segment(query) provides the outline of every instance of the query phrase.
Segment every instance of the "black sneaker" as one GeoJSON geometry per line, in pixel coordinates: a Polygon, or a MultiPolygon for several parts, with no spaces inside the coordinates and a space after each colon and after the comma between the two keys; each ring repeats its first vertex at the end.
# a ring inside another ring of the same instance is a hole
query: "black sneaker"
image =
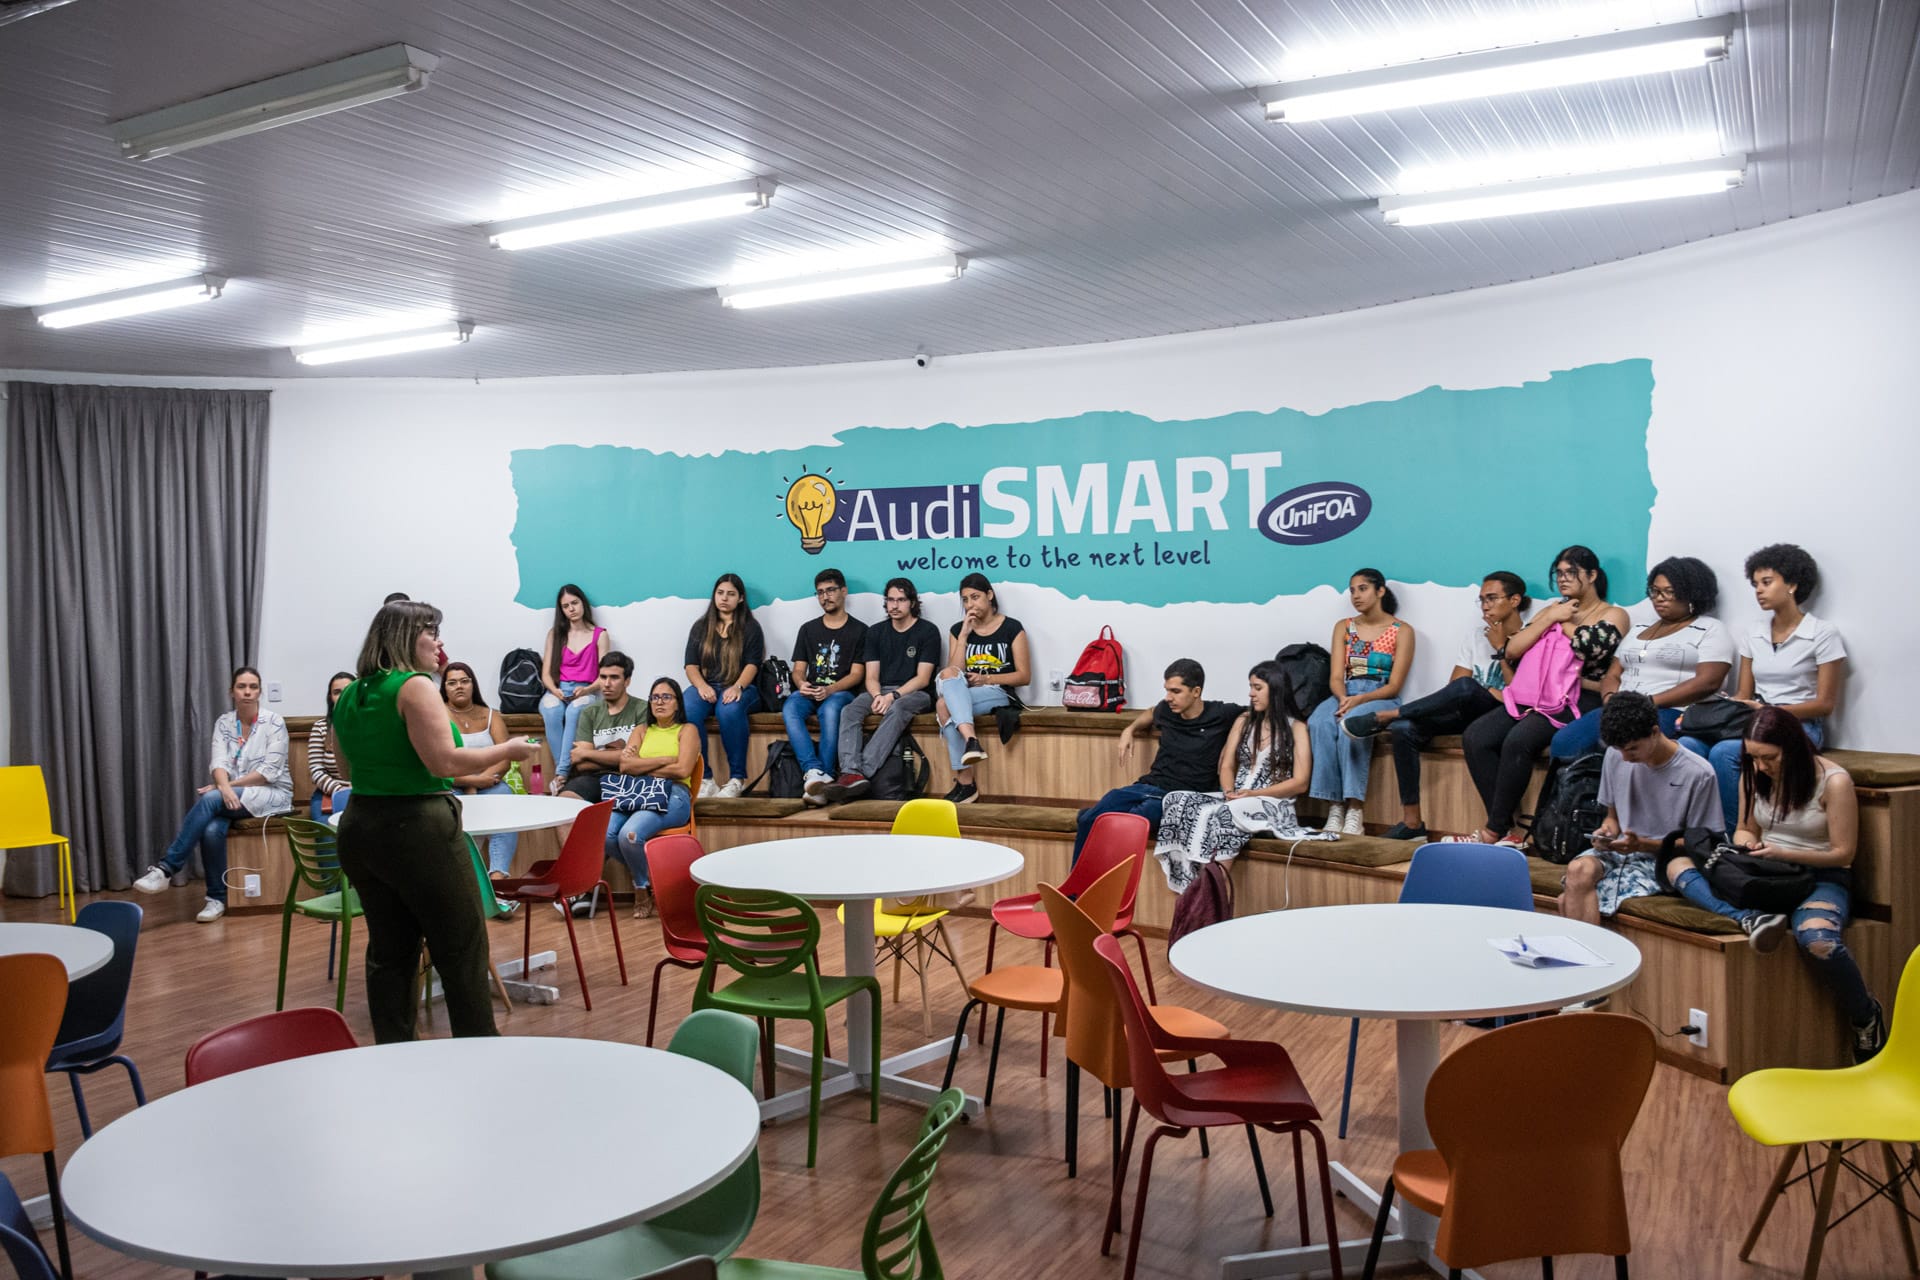
{"type": "Polygon", "coordinates": [[[981,746],[977,739],[973,737],[967,737],[963,741],[962,765],[970,765],[984,761],[988,758],[986,752],[981,746]]]}
{"type": "Polygon", "coordinates": [[[1751,941],[1754,951],[1765,954],[1776,950],[1787,936],[1788,928],[1786,915],[1774,913],[1743,916],[1740,922],[1741,927],[1751,941]]]}
{"type": "Polygon", "coordinates": [[[1425,840],[1429,839],[1428,829],[1423,824],[1416,827],[1410,827],[1403,822],[1398,822],[1383,834],[1383,838],[1398,840],[1425,840]]]}
{"type": "Polygon", "coordinates": [[[978,797],[978,786],[956,782],[944,798],[948,801],[957,805],[969,803],[976,801],[978,797]]]}
{"type": "Polygon", "coordinates": [[[1886,1031],[1883,1007],[1876,1002],[1873,1017],[1867,1024],[1853,1026],[1853,1058],[1856,1065],[1867,1062],[1879,1053],[1886,1041],[1886,1031]]]}
{"type": "Polygon", "coordinates": [[[1348,737],[1362,740],[1370,738],[1381,732],[1383,728],[1380,724],[1376,713],[1360,713],[1339,718],[1339,724],[1342,730],[1348,737]]]}

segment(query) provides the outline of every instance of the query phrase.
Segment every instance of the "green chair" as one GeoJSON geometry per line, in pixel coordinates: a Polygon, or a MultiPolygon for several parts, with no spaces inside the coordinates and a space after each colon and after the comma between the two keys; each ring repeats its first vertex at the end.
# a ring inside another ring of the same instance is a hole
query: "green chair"
{"type": "MultiPolygon", "coordinates": [[[[757,1149],[738,1169],[697,1198],[647,1222],[572,1245],[487,1265],[487,1280],[627,1280],[639,1276],[651,1276],[690,1258],[726,1258],[745,1240],[755,1221],[761,1198],[757,1149]]],[[[751,1091],[760,1034],[752,1019],[730,1012],[710,1009],[693,1013],[681,1022],[667,1050],[719,1069],[751,1091]]]]}
{"type": "Polygon", "coordinates": [[[815,1166],[827,1009],[863,990],[869,998],[872,1022],[870,1123],[877,1123],[880,1081],[881,1008],[879,983],[873,976],[821,976],[816,962],[820,922],[807,902],[785,893],[702,885],[695,894],[695,912],[709,946],[693,1002],[694,1010],[717,1007],[769,1023],[762,1046],[770,1090],[773,1019],[805,1019],[813,1027],[807,1167],[815,1166]],[[724,964],[738,975],[728,986],[713,991],[719,965],[724,964]]]}
{"type": "MultiPolygon", "coordinates": [[[[337,1010],[344,1011],[352,918],[364,915],[360,901],[340,867],[333,829],[326,824],[288,816],[281,820],[295,869],[283,905],[276,1010],[284,1010],[291,923],[294,913],[328,922],[339,929],[337,1010]],[[318,896],[295,900],[303,886],[316,891],[318,896]]],[[[330,965],[334,959],[334,950],[330,941],[330,965]]]]}
{"type": "Polygon", "coordinates": [[[895,1170],[872,1209],[863,1232],[860,1272],[775,1260],[728,1258],[719,1267],[720,1280],[840,1280],[858,1276],[870,1280],[943,1280],[944,1274],[925,1219],[927,1202],[938,1159],[953,1126],[960,1117],[966,1096],[958,1089],[947,1089],[938,1097],[924,1119],[913,1149],[895,1170]]]}

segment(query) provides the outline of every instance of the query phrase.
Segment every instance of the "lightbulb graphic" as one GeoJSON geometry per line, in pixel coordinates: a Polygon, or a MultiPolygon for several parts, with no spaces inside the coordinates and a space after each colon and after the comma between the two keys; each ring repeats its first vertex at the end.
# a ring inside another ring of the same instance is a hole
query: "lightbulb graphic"
{"type": "Polygon", "coordinates": [[[785,510],[788,518],[801,535],[801,546],[809,554],[819,554],[825,546],[824,528],[834,515],[837,503],[835,488],[824,476],[808,473],[794,481],[789,488],[785,500],[785,510]]]}

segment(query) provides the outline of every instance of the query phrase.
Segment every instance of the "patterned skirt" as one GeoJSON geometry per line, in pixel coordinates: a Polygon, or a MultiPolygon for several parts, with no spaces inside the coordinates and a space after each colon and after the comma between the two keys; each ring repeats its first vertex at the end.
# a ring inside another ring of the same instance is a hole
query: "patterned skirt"
{"type": "Polygon", "coordinates": [[[1300,827],[1292,798],[1246,797],[1228,801],[1218,792],[1177,791],[1166,794],[1155,852],[1171,888],[1177,895],[1193,881],[1200,863],[1233,860],[1254,835],[1270,835],[1283,840],[1334,840],[1338,836],[1300,827]]]}

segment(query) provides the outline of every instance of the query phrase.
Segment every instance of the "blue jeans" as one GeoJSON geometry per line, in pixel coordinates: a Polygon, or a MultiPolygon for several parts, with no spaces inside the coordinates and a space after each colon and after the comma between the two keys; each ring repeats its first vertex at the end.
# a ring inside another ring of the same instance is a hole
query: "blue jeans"
{"type": "MultiPolygon", "coordinates": [[[[555,763],[556,780],[567,778],[570,765],[570,750],[581,714],[587,706],[599,700],[596,692],[564,701],[549,692],[542,697],[539,707],[545,726],[547,746],[555,763]]],[[[560,688],[570,695],[589,686],[588,682],[560,681],[560,688]]]]}
{"type": "MultiPolygon", "coordinates": [[[[1312,755],[1312,768],[1309,794],[1314,798],[1340,803],[1364,800],[1368,784],[1373,747],[1371,740],[1349,738],[1340,728],[1336,717],[1337,699],[1328,698],[1315,708],[1308,722],[1312,755]]],[[[1381,689],[1385,681],[1368,678],[1349,678],[1345,685],[1349,696],[1381,689]]],[[[1368,701],[1360,707],[1362,711],[1376,711],[1399,706],[1399,699],[1368,701]]]]}
{"type": "MultiPolygon", "coordinates": [[[[1706,758],[1714,769],[1726,824],[1726,830],[1730,832],[1737,829],[1739,822],[1739,794],[1740,762],[1743,751],[1743,740],[1738,738],[1728,739],[1709,746],[1699,739],[1682,734],[1678,740],[1682,747],[1706,758]]],[[[1824,745],[1824,722],[1819,720],[1805,720],[1800,722],[1817,751],[1824,745]]]]}
{"type": "MultiPolygon", "coordinates": [[[[709,703],[690,687],[684,694],[687,721],[696,726],[701,735],[704,777],[714,777],[712,753],[708,748],[706,723],[710,713],[718,722],[730,776],[745,781],[750,777],[746,760],[751,727],[749,717],[761,704],[758,688],[749,684],[735,702],[709,703]]],[[[716,694],[723,696],[723,690],[715,690],[716,694]]]]}
{"type": "Polygon", "coordinates": [[[935,682],[937,691],[945,703],[950,720],[940,728],[948,746],[951,767],[956,770],[963,768],[964,738],[960,726],[975,726],[978,715],[1009,704],[1011,699],[1004,686],[994,685],[968,686],[963,675],[935,682]]]}
{"type": "Polygon", "coordinates": [[[1144,781],[1109,791],[1092,807],[1078,811],[1077,830],[1071,857],[1076,863],[1096,819],[1102,814],[1111,812],[1136,813],[1147,818],[1153,833],[1157,831],[1162,816],[1164,789],[1144,781]]]}
{"type": "MultiPolygon", "coordinates": [[[[1557,730],[1550,743],[1549,754],[1552,758],[1571,758],[1586,754],[1599,747],[1601,709],[1596,709],[1582,715],[1567,725],[1557,730]]],[[[1657,708],[1657,714],[1662,733],[1670,739],[1677,736],[1677,727],[1681,714],[1681,708],[1657,708]]]]}
{"type": "MultiPolygon", "coordinates": [[[[337,815],[344,813],[351,795],[351,787],[341,787],[332,794],[332,814],[337,815]]],[[[321,808],[322,794],[316,791],[310,798],[309,806],[311,819],[319,823],[327,820],[321,808]]]]}
{"type": "MultiPolygon", "coordinates": [[[[1853,1025],[1861,1026],[1871,1021],[1878,1007],[1843,940],[1843,930],[1850,918],[1850,883],[1846,877],[1818,878],[1812,891],[1791,914],[1794,938],[1853,1025]]],[[[1738,922],[1764,913],[1736,908],[1716,897],[1702,872],[1689,868],[1673,882],[1681,895],[1700,907],[1738,922]]]]}
{"type": "Polygon", "coordinates": [[[228,827],[231,823],[252,816],[243,808],[228,808],[216,787],[200,795],[189,809],[175,838],[168,847],[159,865],[171,875],[177,874],[185,865],[194,847],[198,844],[202,855],[207,897],[224,904],[227,900],[226,872],[228,867],[227,846],[228,827]]]}
{"type": "MultiPolygon", "coordinates": [[[[477,837],[476,842],[485,848],[490,873],[510,874],[513,859],[517,851],[518,833],[506,833],[485,837],[477,837]]],[[[481,795],[508,795],[513,794],[511,789],[504,781],[474,793],[481,795]]]]}
{"type": "Polygon", "coordinates": [[[644,810],[627,813],[616,811],[610,816],[607,839],[607,856],[618,858],[627,868],[636,886],[644,889],[651,884],[644,851],[647,841],[664,830],[685,826],[692,818],[692,799],[685,785],[672,783],[669,788],[670,798],[665,813],[644,810]]]}
{"type": "Polygon", "coordinates": [[[789,694],[782,706],[782,714],[787,735],[797,762],[803,773],[817,771],[837,776],[837,759],[841,711],[856,696],[850,689],[827,695],[818,702],[801,694],[789,694]],[[817,749],[808,725],[809,718],[818,718],[819,740],[817,749]]]}

